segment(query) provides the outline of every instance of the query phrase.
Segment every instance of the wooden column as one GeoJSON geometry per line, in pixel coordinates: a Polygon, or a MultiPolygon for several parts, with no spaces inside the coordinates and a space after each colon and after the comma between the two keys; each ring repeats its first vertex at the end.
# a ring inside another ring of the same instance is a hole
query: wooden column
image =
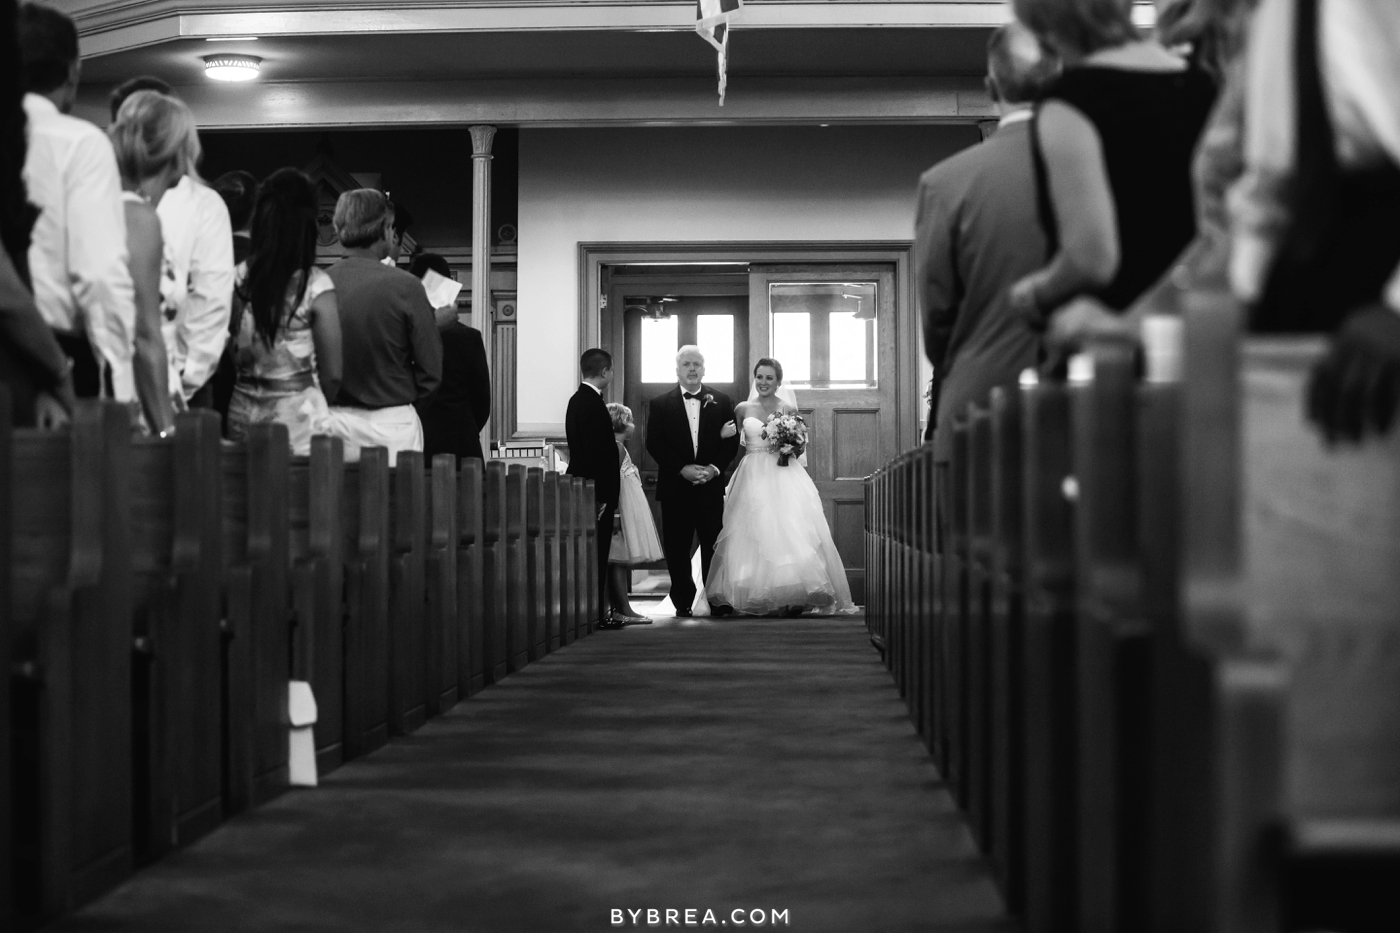
{"type": "MultiPolygon", "coordinates": [[[[477,125],[469,128],[472,141],[473,189],[471,309],[473,326],[479,330],[485,342],[488,360],[492,358],[494,344],[490,292],[491,224],[492,215],[491,194],[491,151],[496,128],[489,125],[477,125]]],[[[484,426],[481,432],[482,449],[490,453],[490,431],[484,426]]]]}

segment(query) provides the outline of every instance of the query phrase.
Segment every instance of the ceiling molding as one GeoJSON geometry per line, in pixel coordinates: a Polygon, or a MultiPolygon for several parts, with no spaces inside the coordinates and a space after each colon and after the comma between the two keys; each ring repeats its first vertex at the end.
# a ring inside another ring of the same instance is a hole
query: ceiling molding
{"type": "MultiPolygon", "coordinates": [[[[544,127],[646,125],[886,124],[977,121],[995,112],[978,78],[749,78],[731,81],[725,107],[718,107],[713,80],[694,78],[637,79],[595,78],[589,79],[525,79],[442,82],[321,82],[177,87],[173,90],[192,107],[202,129],[330,128],[360,126],[433,126],[483,123],[544,127]]],[[[104,88],[82,90],[75,113],[102,126],[108,121],[104,88]]]]}

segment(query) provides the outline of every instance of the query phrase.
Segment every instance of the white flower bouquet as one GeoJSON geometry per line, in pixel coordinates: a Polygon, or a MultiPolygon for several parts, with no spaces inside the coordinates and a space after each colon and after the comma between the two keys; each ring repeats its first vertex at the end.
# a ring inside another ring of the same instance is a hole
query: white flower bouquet
{"type": "Polygon", "coordinates": [[[762,430],[761,437],[767,441],[769,449],[778,454],[778,466],[788,466],[790,458],[799,457],[804,453],[808,440],[808,433],[805,421],[800,415],[778,412],[771,416],[762,430]]]}

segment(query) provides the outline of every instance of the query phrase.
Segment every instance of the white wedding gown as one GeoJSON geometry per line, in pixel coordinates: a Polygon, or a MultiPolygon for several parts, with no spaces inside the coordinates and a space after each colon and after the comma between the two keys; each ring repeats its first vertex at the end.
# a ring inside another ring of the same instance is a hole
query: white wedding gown
{"type": "Polygon", "coordinates": [[[764,422],[755,417],[745,417],[742,428],[743,442],[747,450],[726,491],[723,528],[718,538],[707,585],[701,588],[694,608],[699,615],[715,604],[729,605],[736,613],[762,614],[800,607],[825,613],[856,612],[842,562],[831,536],[818,490],[802,464],[795,458],[782,467],[761,436],[764,422]]]}

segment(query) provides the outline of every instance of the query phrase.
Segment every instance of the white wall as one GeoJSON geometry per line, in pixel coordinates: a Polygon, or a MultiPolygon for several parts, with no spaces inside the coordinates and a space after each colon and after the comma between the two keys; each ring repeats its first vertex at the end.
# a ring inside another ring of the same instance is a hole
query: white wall
{"type": "Polygon", "coordinates": [[[531,433],[562,424],[566,401],[577,385],[578,243],[605,241],[911,240],[918,174],[932,164],[979,139],[971,126],[845,126],[841,127],[772,127],[525,129],[520,132],[518,289],[520,374],[518,418],[522,431],[531,433]]]}

